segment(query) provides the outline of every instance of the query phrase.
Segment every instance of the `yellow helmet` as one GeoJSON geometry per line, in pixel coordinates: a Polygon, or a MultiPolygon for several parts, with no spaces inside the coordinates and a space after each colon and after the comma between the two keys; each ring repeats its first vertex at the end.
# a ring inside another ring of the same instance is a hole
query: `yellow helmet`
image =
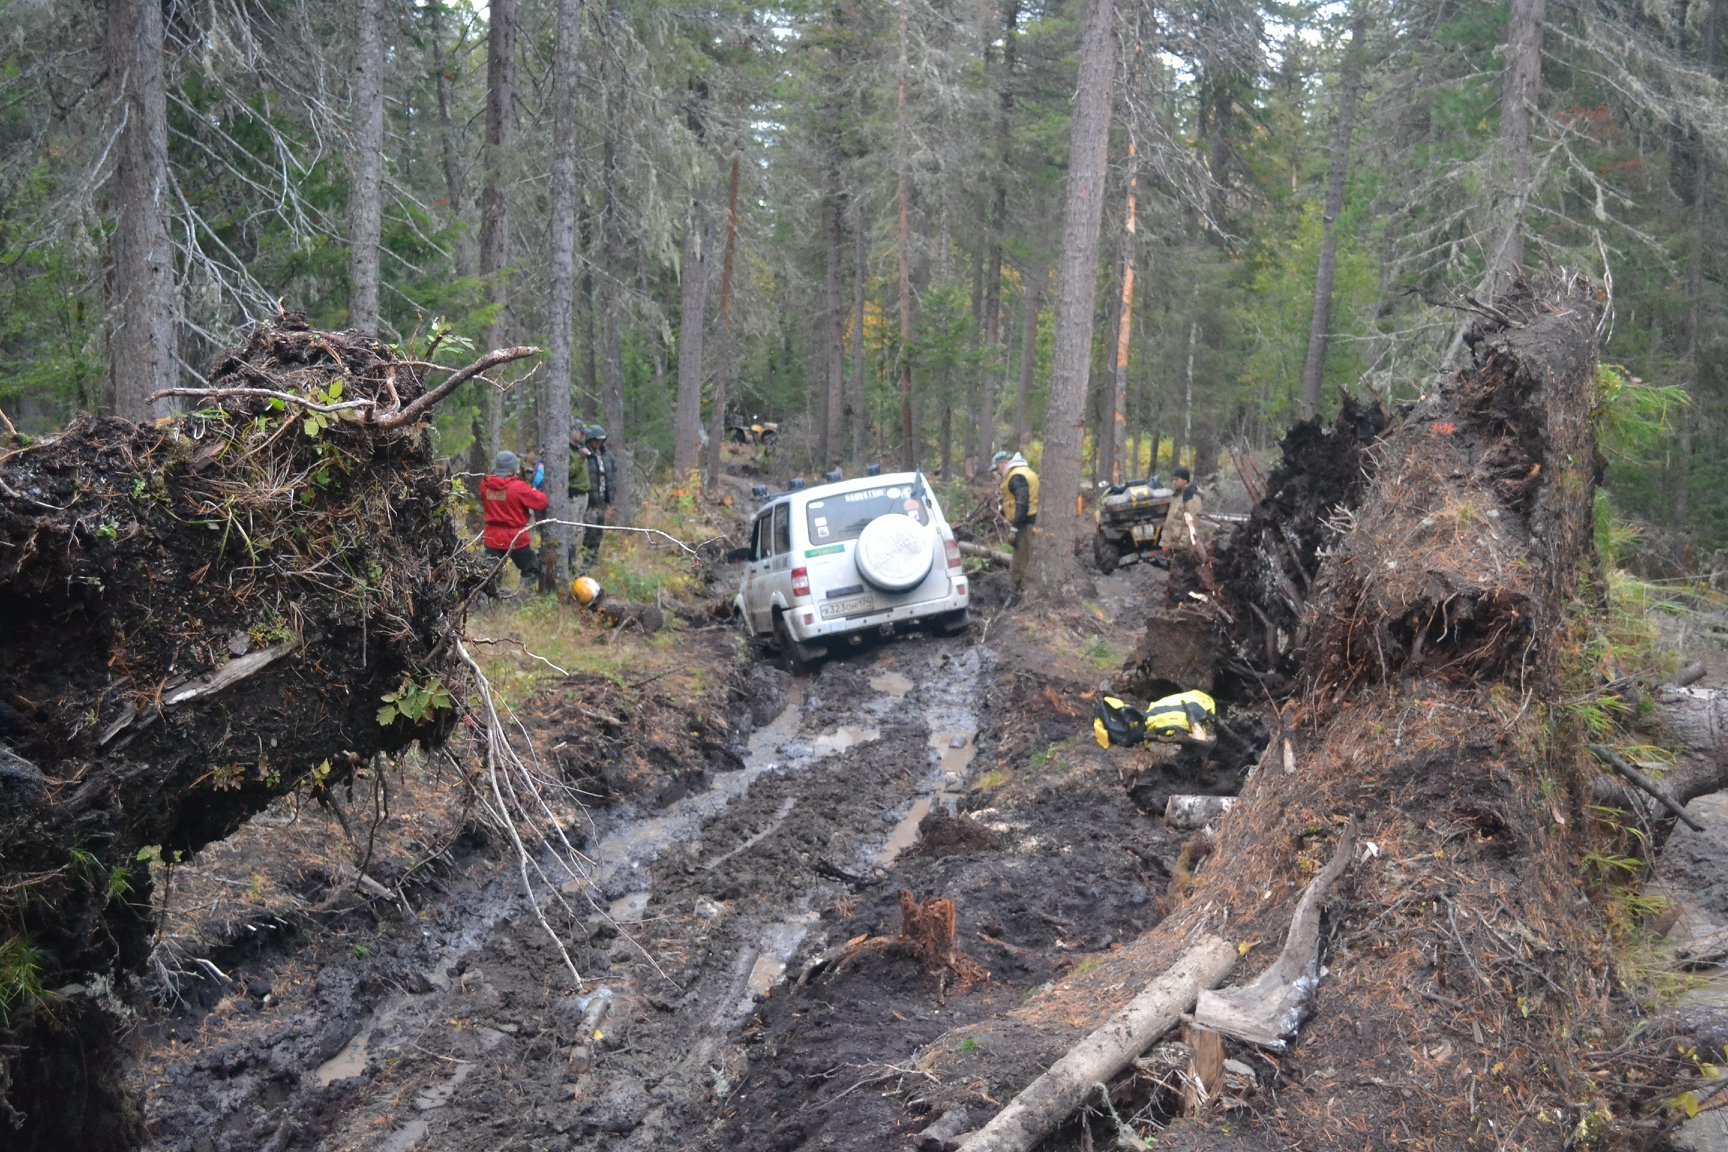
{"type": "Polygon", "coordinates": [[[573,580],[571,586],[571,593],[579,603],[585,606],[591,607],[599,601],[603,594],[601,587],[597,581],[591,577],[584,575],[573,580]]]}

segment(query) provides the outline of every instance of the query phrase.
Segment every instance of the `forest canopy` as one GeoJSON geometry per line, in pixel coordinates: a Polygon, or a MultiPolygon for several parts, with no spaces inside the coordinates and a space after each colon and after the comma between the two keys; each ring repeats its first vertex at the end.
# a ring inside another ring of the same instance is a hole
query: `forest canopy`
{"type": "Polygon", "coordinates": [[[976,471],[996,448],[1036,447],[1052,424],[1083,425],[1080,469],[1088,479],[1216,462],[1229,446],[1268,447],[1300,413],[1335,409],[1343,392],[1407,399],[1462,356],[1463,297],[1486,298],[1512,265],[1581,267],[1613,284],[1602,355],[1629,381],[1672,389],[1646,413],[1669,436],[1611,459],[1608,486],[1621,513],[1689,533],[1698,551],[1727,546],[1723,198],[1710,194],[1728,130],[1719,77],[1717,0],[1464,3],[1442,0],[1257,3],[1252,0],[900,0],[878,4],[668,5],[657,0],[172,4],[96,6],[82,1],[11,4],[0,60],[0,409],[24,433],[49,431],[81,411],[141,415],[140,397],[206,375],[219,349],[287,306],[322,328],[353,328],[413,354],[431,343],[548,345],[547,377],[499,395],[477,387],[443,406],[436,449],[448,456],[545,443],[549,397],[568,392],[577,419],[602,420],[638,469],[693,468],[723,409],[780,422],[790,470],[881,460],[976,471]],[[1102,207],[1081,395],[1054,389],[1067,187],[1083,173],[1073,131],[1085,25],[1109,27],[1102,207]]]}

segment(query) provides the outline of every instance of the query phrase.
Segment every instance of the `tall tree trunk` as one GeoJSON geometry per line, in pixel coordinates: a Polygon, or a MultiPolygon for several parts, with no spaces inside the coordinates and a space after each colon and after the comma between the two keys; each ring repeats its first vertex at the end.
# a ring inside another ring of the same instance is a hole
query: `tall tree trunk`
{"type": "Polygon", "coordinates": [[[1502,103],[1502,146],[1511,171],[1511,185],[1502,241],[1489,270],[1488,292],[1497,295],[1524,259],[1523,221],[1533,190],[1534,120],[1541,89],[1542,32],[1546,0],[1511,0],[1505,85],[1502,103]]]}
{"type": "Polygon", "coordinates": [[[1214,73],[1203,87],[1208,92],[1209,120],[1201,134],[1208,144],[1208,163],[1211,179],[1208,189],[1208,209],[1214,242],[1223,245],[1226,237],[1226,222],[1229,210],[1230,171],[1232,152],[1231,137],[1234,122],[1235,102],[1229,83],[1214,73]]]}
{"type": "Polygon", "coordinates": [[[707,245],[705,235],[705,209],[699,195],[693,195],[689,203],[680,272],[682,280],[673,463],[675,476],[683,479],[698,467],[700,442],[700,407],[703,378],[703,351],[707,282],[707,245]]]}
{"type": "Polygon", "coordinates": [[[994,370],[998,365],[1005,373],[1007,358],[1003,351],[1002,296],[1003,235],[1007,225],[1007,180],[1012,148],[1011,117],[1014,100],[1011,86],[1017,59],[1019,0],[1003,0],[1001,8],[1003,47],[1002,62],[996,74],[997,102],[996,144],[997,150],[991,174],[992,200],[985,274],[984,337],[985,358],[979,373],[980,395],[975,414],[973,461],[981,472],[987,468],[996,437],[997,389],[994,370]]]}
{"type": "Polygon", "coordinates": [[[164,211],[169,192],[164,64],[164,32],[160,4],[136,0],[108,0],[104,50],[108,74],[114,87],[115,121],[121,125],[111,195],[115,218],[106,268],[107,407],[113,415],[142,422],[170,412],[169,404],[148,402],[149,395],[176,384],[175,325],[176,310],[172,252],[164,211]]]}
{"type": "Polygon", "coordinates": [[[1121,285],[1113,362],[1113,387],[1105,441],[1100,446],[1103,453],[1103,471],[1112,484],[1122,483],[1126,447],[1128,370],[1132,326],[1137,238],[1136,227],[1136,202],[1138,161],[1136,145],[1131,127],[1128,148],[1126,201],[1120,253],[1121,285]]]}
{"type": "Polygon", "coordinates": [[[599,303],[594,273],[594,261],[589,257],[595,247],[592,231],[592,217],[584,215],[578,229],[578,250],[584,254],[582,271],[579,278],[578,299],[581,311],[582,334],[581,349],[581,388],[574,407],[576,413],[585,421],[600,420],[601,390],[598,372],[598,345],[597,330],[599,303]]]}
{"type": "Polygon", "coordinates": [[[1328,179],[1322,218],[1322,232],[1308,343],[1302,376],[1300,418],[1311,419],[1319,413],[1328,342],[1337,247],[1336,222],[1341,210],[1356,112],[1362,84],[1362,57],[1365,45],[1367,14],[1364,0],[1357,0],[1352,16],[1351,41],[1344,55],[1341,100],[1328,167],[1328,179]]]}
{"type": "MultiPolygon", "coordinates": [[[[1201,324],[1196,314],[1190,321],[1186,351],[1186,361],[1183,376],[1183,400],[1180,426],[1172,433],[1172,467],[1182,465],[1184,452],[1188,449],[1191,443],[1193,416],[1193,403],[1196,353],[1201,341],[1201,324]]],[[[1197,314],[1199,298],[1199,287],[1197,282],[1192,293],[1192,308],[1197,314]]]]}
{"type": "Polygon", "coordinates": [[[1049,270],[1040,259],[1025,280],[1021,351],[1015,413],[1014,446],[1016,450],[1023,449],[1027,442],[1030,430],[1030,405],[1035,376],[1037,353],[1038,319],[1049,270]]]}
{"type": "Polygon", "coordinates": [[[556,18],[556,45],[553,66],[553,160],[550,189],[551,204],[548,339],[548,371],[541,383],[538,429],[546,467],[546,483],[551,521],[541,535],[547,552],[547,569],[557,590],[567,589],[570,581],[568,549],[569,529],[558,521],[568,521],[568,477],[571,464],[570,444],[575,292],[576,201],[577,97],[582,0],[559,0],[556,18]]]}
{"type": "MultiPolygon", "coordinates": [[[[1509,174],[1506,186],[1497,190],[1502,199],[1497,229],[1477,294],[1482,300],[1491,299],[1509,284],[1523,260],[1525,216],[1534,190],[1534,116],[1540,100],[1541,78],[1542,30],[1546,0],[1510,0],[1501,107],[1500,164],[1509,174]]],[[[1468,321],[1458,325],[1443,361],[1448,368],[1455,367],[1462,352],[1468,321]]]]}
{"type": "Polygon", "coordinates": [[[742,141],[735,138],[728,180],[728,215],[722,269],[718,332],[719,347],[715,359],[715,386],[709,438],[705,462],[705,485],[708,491],[717,495],[721,446],[725,438],[725,414],[728,404],[728,386],[733,360],[733,342],[731,336],[731,313],[741,171],[742,141]]]}
{"type": "Polygon", "coordinates": [[[352,80],[352,137],[350,158],[349,227],[349,327],[370,337],[378,333],[380,280],[379,267],[382,211],[384,126],[382,20],[384,0],[357,0],[355,53],[352,80]]]}
{"type": "MultiPolygon", "coordinates": [[[[432,0],[427,7],[428,25],[432,41],[441,160],[449,217],[457,222],[462,219],[465,199],[459,142],[452,109],[455,68],[449,61],[445,43],[445,0],[432,0]]],[[[473,247],[469,233],[464,229],[458,238],[455,262],[458,275],[472,275],[473,247]]]]}
{"type": "MultiPolygon", "coordinates": [[[[503,347],[507,342],[506,314],[509,297],[509,205],[505,169],[513,143],[515,47],[517,29],[516,0],[490,0],[488,19],[486,138],[480,226],[480,273],[492,314],[485,339],[489,347],[503,347]]],[[[499,450],[504,419],[503,394],[495,388],[485,390],[487,458],[499,450]]]]}
{"type": "Polygon", "coordinates": [[[824,206],[824,223],[826,258],[823,339],[826,371],[822,421],[818,447],[818,469],[823,472],[839,464],[843,455],[845,366],[844,359],[844,311],[840,289],[842,232],[843,228],[838,171],[830,169],[830,192],[824,206]]]}
{"type": "MultiPolygon", "coordinates": [[[[1690,378],[1688,390],[1695,399],[1705,393],[1707,368],[1703,354],[1705,276],[1704,259],[1710,249],[1709,219],[1710,199],[1710,148],[1700,133],[1694,146],[1695,168],[1691,212],[1693,239],[1687,278],[1688,317],[1687,360],[1690,378]]],[[[1678,444],[1679,468],[1672,491],[1675,524],[1686,525],[1690,523],[1690,469],[1693,455],[1694,405],[1689,405],[1678,414],[1678,444]]],[[[1713,78],[1715,73],[1718,7],[1718,0],[1711,0],[1705,22],[1704,37],[1704,64],[1706,76],[1713,78]]]]}
{"type": "Polygon", "coordinates": [[[864,336],[866,313],[866,296],[868,264],[867,238],[862,200],[855,200],[853,283],[852,379],[847,409],[850,443],[850,463],[854,470],[862,466],[865,454],[868,418],[866,390],[866,357],[864,336]]]}
{"type": "MultiPolygon", "coordinates": [[[[625,405],[620,312],[622,307],[622,223],[619,202],[618,176],[622,107],[617,84],[608,84],[602,145],[601,184],[602,217],[600,250],[604,288],[601,341],[602,409],[608,432],[607,446],[616,466],[617,489],[613,497],[613,515],[621,522],[630,520],[633,500],[630,481],[631,448],[625,421],[625,405]]],[[[606,17],[609,28],[620,21],[620,0],[609,0],[606,17]]]]}
{"type": "Polygon", "coordinates": [[[1047,588],[1068,580],[1075,573],[1074,548],[1079,519],[1075,501],[1080,485],[1081,457],[1092,345],[1097,262],[1114,76],[1114,0],[1087,0],[1071,133],[1050,398],[1045,417],[1039,528],[1042,539],[1036,553],[1039,582],[1047,588]]]}
{"type": "Polygon", "coordinates": [[[908,143],[906,92],[908,77],[908,46],[909,0],[900,0],[898,29],[897,138],[896,158],[898,223],[897,232],[900,342],[898,356],[898,370],[901,404],[902,465],[907,471],[917,468],[918,451],[914,430],[911,354],[911,296],[909,272],[908,143]]]}

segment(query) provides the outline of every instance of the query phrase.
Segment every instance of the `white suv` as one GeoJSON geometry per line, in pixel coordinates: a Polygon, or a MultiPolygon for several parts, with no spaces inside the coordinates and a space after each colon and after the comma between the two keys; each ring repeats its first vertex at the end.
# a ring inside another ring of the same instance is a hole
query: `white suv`
{"type": "Polygon", "coordinates": [[[922,473],[908,472],[841,481],[784,493],[767,499],[754,519],[750,548],[738,550],[746,568],[734,608],[753,637],[772,642],[788,670],[800,671],[839,642],[857,643],[871,631],[886,632],[903,625],[933,626],[951,634],[969,626],[969,593],[957,542],[922,473]]]}

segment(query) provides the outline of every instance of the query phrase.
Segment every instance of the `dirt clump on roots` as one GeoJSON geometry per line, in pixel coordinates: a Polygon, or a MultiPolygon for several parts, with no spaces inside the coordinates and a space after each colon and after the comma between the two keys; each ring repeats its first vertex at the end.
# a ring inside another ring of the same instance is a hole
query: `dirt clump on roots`
{"type": "MultiPolygon", "coordinates": [[[[30,953],[37,984],[45,989],[138,969],[149,941],[150,859],[177,860],[226,835],[310,774],[331,787],[378,754],[444,738],[456,714],[451,695],[463,675],[456,649],[463,603],[481,577],[465,560],[446,509],[450,486],[411,405],[425,394],[420,370],[371,338],[312,330],[286,315],[217,363],[202,408],[146,426],[110,419],[81,419],[60,435],[0,450],[0,724],[12,767],[0,776],[0,842],[8,846],[0,887],[0,927],[30,953]],[[393,723],[379,715],[391,695],[397,700],[393,723]]],[[[11,1061],[15,1079],[6,1097],[43,1114],[46,1086],[15,1077],[29,1059],[11,1061]]],[[[41,1024],[27,1003],[5,1019],[12,1040],[41,1024]]]]}

